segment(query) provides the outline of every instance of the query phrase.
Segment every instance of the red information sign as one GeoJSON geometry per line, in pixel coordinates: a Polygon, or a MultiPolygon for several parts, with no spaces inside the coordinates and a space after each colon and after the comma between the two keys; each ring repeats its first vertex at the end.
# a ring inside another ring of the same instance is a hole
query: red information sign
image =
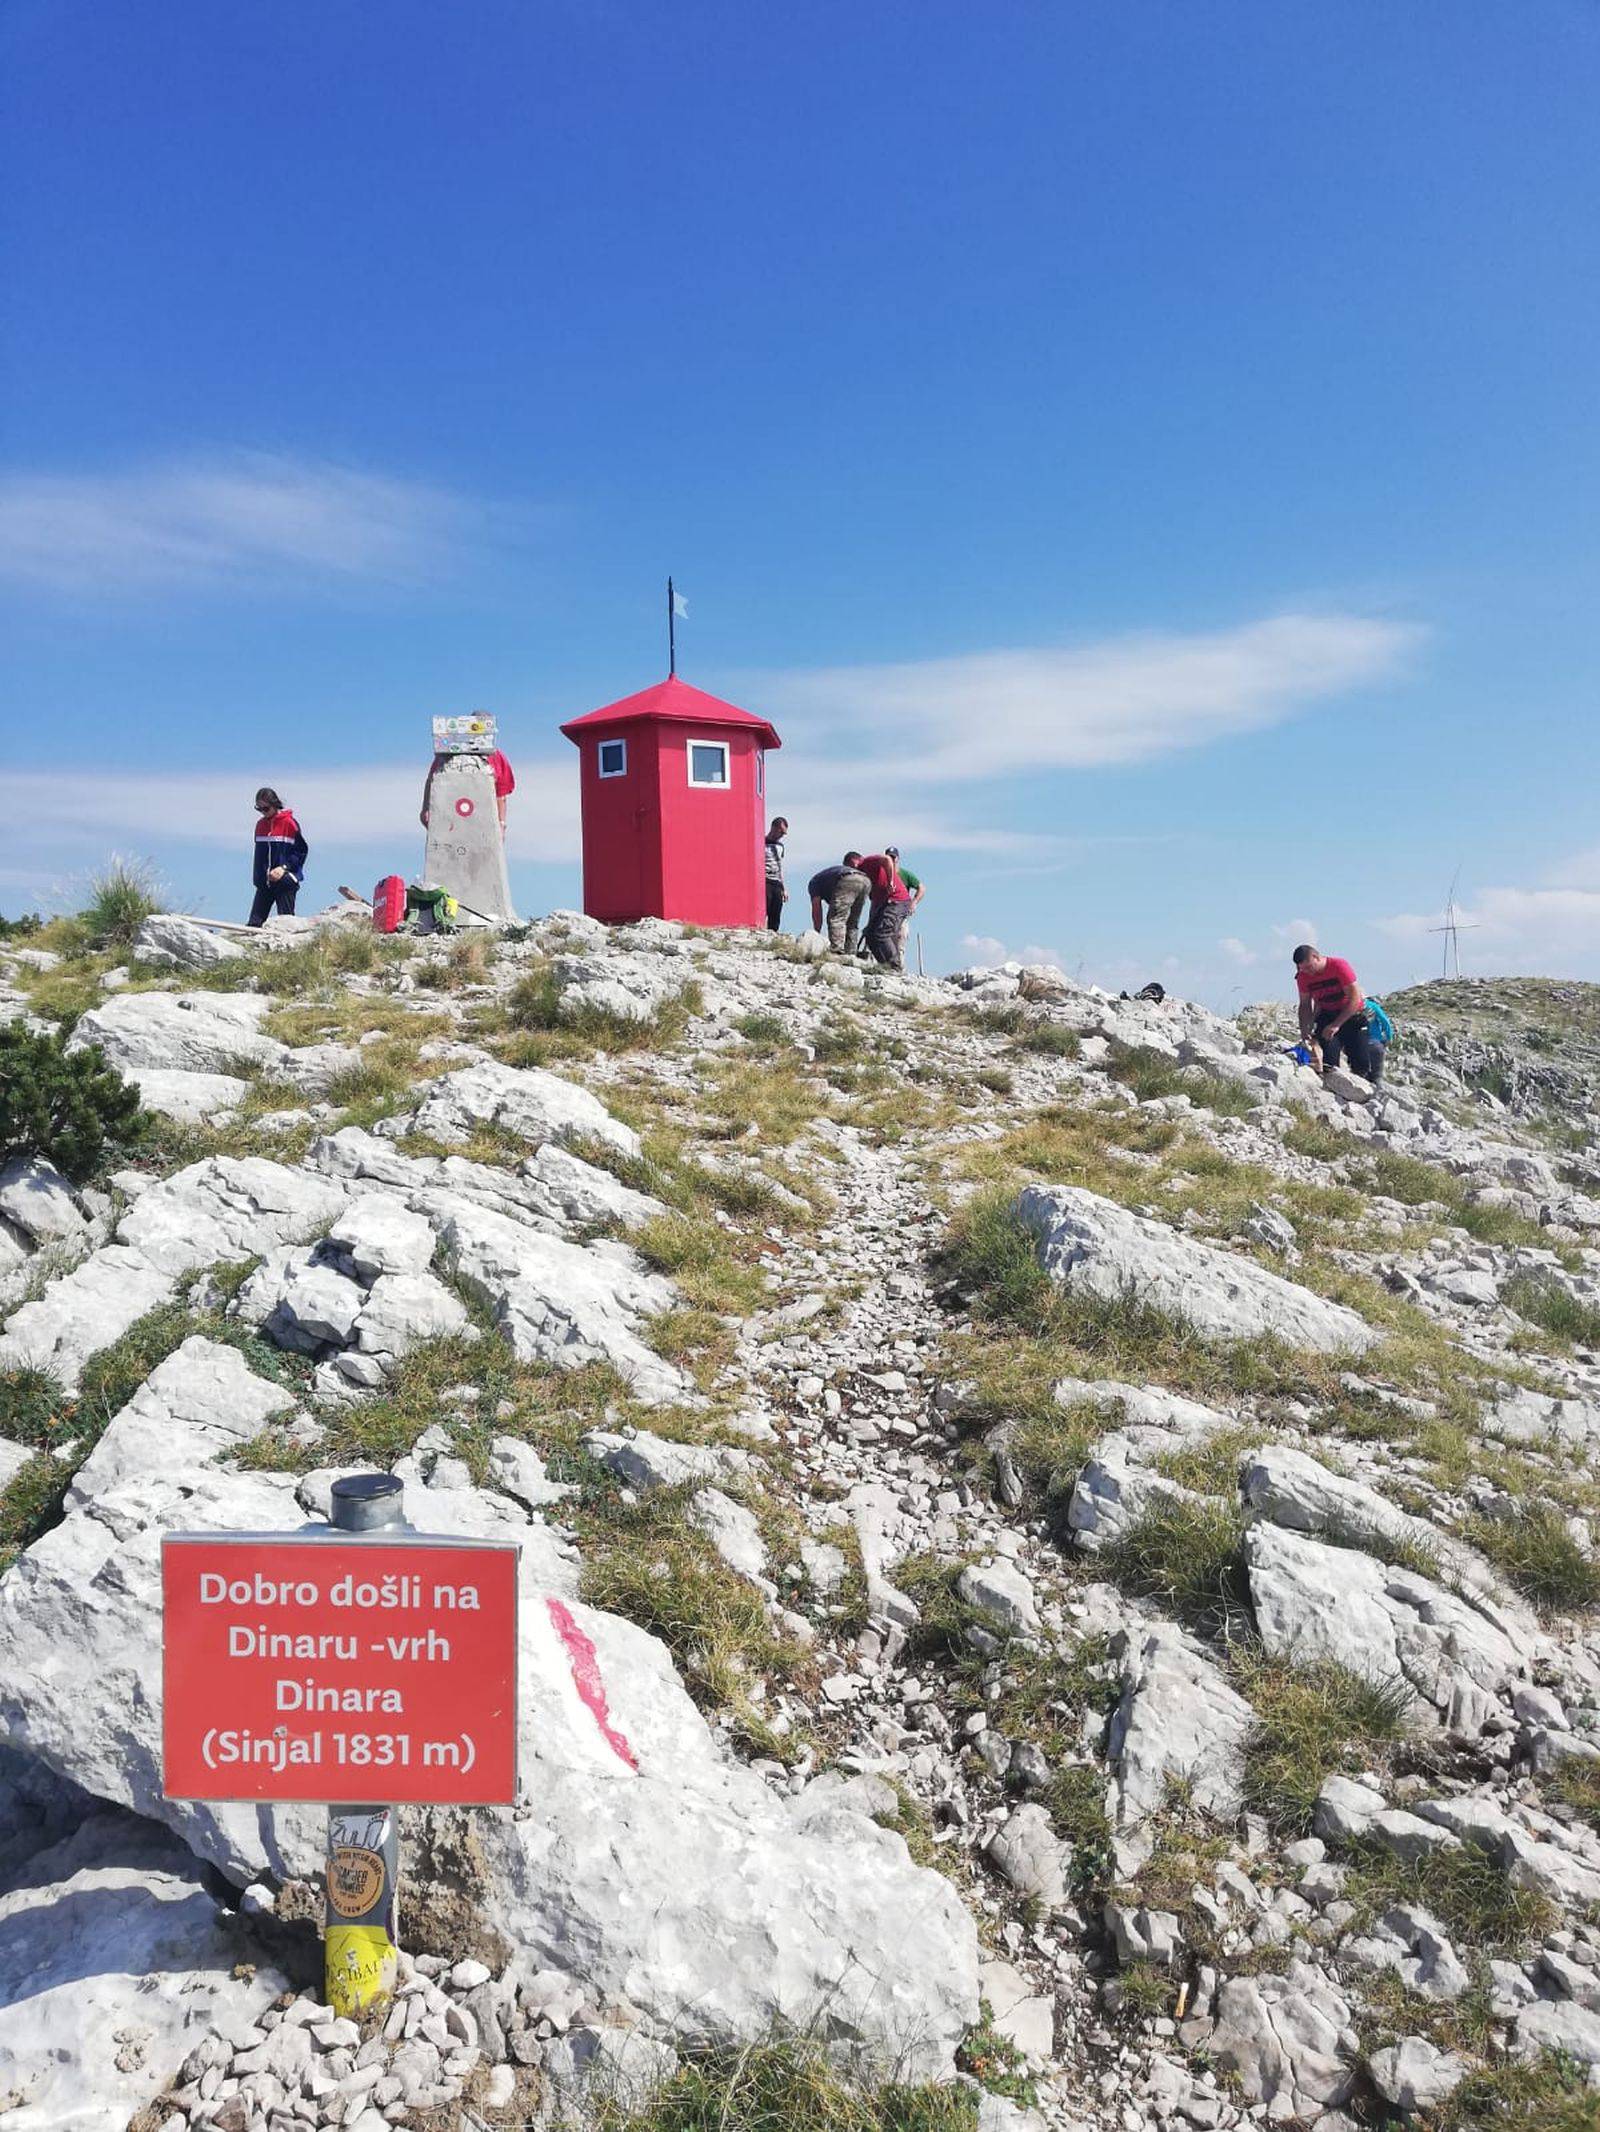
{"type": "Polygon", "coordinates": [[[328,1536],[171,1535],[164,1541],[164,1791],[171,1798],[317,1803],[354,1800],[480,1805],[513,1803],[516,1787],[517,1546],[428,1536],[328,1536]]]}

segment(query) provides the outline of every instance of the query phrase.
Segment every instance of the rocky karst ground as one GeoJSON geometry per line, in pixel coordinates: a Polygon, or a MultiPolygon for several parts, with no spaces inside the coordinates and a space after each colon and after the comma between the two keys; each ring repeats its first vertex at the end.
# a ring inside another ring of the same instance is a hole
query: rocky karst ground
{"type": "Polygon", "coordinates": [[[1580,1060],[1530,1075],[1489,1028],[1404,1026],[1381,1097],[1327,1091],[1277,1050],[1271,1018],[1113,1000],[1040,968],[899,980],[786,943],[554,916],[509,938],[380,944],[348,922],[306,926],[247,954],[180,920],[155,919],[121,961],[60,929],[0,954],[0,1013],[97,1042],[160,1120],[144,1143],[81,1190],[24,1157],[0,1181],[0,2123],[29,2130],[186,2120],[199,2132],[602,2119],[640,2126],[1110,2127],[1594,2125],[1600,2049],[1600,1667],[1593,1652],[1600,1427],[1600,1117],[1580,1060]],[[377,1464],[401,1472],[417,1526],[522,1541],[523,1802],[514,1813],[408,1815],[405,1989],[378,2029],[340,2022],[316,1999],[319,1814],[174,1804],[160,1796],[157,1550],[166,1529],[282,1529],[325,1514],[333,1476],[377,1464]],[[608,1724],[574,1691],[573,1639],[593,1648],[608,1724]]]}

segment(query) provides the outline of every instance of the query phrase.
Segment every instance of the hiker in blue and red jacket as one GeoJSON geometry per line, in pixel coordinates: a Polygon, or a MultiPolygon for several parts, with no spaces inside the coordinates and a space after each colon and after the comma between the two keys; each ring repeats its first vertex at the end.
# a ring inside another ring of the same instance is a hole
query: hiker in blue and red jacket
{"type": "Polygon", "coordinates": [[[292,915],[309,848],[295,817],[272,788],[262,787],[254,797],[258,818],[254,840],[253,879],[255,894],[248,923],[253,929],[263,926],[270,914],[292,915]]]}

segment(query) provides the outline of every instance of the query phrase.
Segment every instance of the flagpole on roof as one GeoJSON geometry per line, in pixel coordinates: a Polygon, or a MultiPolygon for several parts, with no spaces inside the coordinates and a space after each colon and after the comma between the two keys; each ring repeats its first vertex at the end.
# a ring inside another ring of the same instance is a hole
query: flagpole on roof
{"type": "Polygon", "coordinates": [[[667,583],[667,601],[669,628],[669,677],[675,677],[675,598],[672,578],[670,574],[667,583]]]}

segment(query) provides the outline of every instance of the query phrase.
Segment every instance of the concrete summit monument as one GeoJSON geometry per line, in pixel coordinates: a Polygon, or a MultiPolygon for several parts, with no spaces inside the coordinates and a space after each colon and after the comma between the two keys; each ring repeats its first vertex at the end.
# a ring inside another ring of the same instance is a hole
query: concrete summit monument
{"type": "Polygon", "coordinates": [[[432,720],[434,755],[424,791],[421,819],[427,830],[423,879],[428,885],[447,889],[466,913],[499,922],[516,922],[505,858],[505,801],[515,784],[509,763],[497,745],[495,719],[485,712],[432,720]]]}

